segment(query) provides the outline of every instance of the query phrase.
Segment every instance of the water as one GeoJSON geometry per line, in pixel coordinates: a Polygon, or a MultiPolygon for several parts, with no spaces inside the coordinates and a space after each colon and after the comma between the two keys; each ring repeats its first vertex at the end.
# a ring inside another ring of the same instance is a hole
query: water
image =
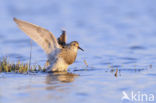
{"type": "MultiPolygon", "coordinates": [[[[29,59],[30,45],[30,39],[22,32],[18,29],[12,18],[14,17],[34,23],[50,30],[58,38],[63,27],[67,30],[68,42],[75,40],[79,41],[80,45],[85,51],[84,53],[79,51],[77,59],[75,63],[69,67],[69,74],[53,74],[33,73],[28,75],[11,73],[0,73],[0,103],[44,103],[42,102],[49,103],[55,102],[60,103],[114,103],[131,103],[136,101],[121,100],[124,91],[130,96],[131,92],[135,92],[137,96],[142,93],[146,93],[147,95],[152,94],[156,97],[156,83],[155,79],[156,75],[156,57],[155,53],[156,49],[156,9],[155,5],[156,1],[152,0],[144,0],[146,1],[138,0],[98,0],[94,1],[88,0],[79,1],[71,0],[65,1],[51,0],[11,0],[0,0],[0,14],[1,12],[0,21],[1,25],[0,26],[0,57],[8,56],[10,61],[15,62],[19,60],[27,63],[29,59]],[[83,60],[86,60],[89,66],[87,68],[83,60]],[[118,69],[117,76],[114,75],[118,69]]],[[[44,65],[46,60],[46,56],[40,47],[33,42],[32,60],[32,64],[37,64],[44,65]]],[[[145,99],[142,103],[146,102],[145,99]]]]}

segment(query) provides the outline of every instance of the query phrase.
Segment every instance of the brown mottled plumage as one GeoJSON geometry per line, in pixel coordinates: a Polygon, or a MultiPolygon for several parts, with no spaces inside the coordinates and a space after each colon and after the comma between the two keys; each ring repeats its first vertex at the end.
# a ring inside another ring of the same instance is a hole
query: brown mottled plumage
{"type": "Polygon", "coordinates": [[[73,42],[71,42],[70,44],[67,44],[66,46],[65,45],[63,49],[61,49],[62,50],[61,53],[58,55],[63,58],[68,65],[69,64],[69,65],[72,64],[75,60],[77,55],[77,50],[74,51],[74,49],[76,49],[75,46],[78,46],[79,45],[77,41],[73,41],[73,42]],[[64,54],[68,54],[68,55],[64,55],[64,54]],[[74,51],[74,52],[73,51],[74,51]],[[70,57],[70,58],[69,58],[70,57]]]}
{"type": "Polygon", "coordinates": [[[76,58],[77,54],[77,50],[80,49],[83,51],[84,50],[79,47],[79,43],[76,41],[74,41],[68,44],[66,44],[66,33],[67,32],[63,31],[61,36],[56,40],[55,36],[52,33],[45,29],[41,27],[24,21],[14,18],[14,20],[20,29],[33,40],[43,49],[48,56],[48,61],[50,65],[47,67],[47,71],[67,71],[68,66],[74,62],[76,58]]]}

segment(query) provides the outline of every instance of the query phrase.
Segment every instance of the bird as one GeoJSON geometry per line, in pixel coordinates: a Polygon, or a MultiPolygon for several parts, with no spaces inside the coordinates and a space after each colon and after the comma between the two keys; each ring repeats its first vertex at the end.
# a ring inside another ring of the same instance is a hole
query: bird
{"type": "Polygon", "coordinates": [[[80,44],[76,41],[73,41],[69,43],[67,43],[67,39],[66,32],[67,31],[63,30],[61,35],[57,40],[55,37],[51,32],[46,29],[34,24],[18,19],[14,17],[13,19],[15,23],[16,23],[19,28],[20,29],[28,36],[40,46],[46,54],[47,56],[47,62],[49,62],[49,66],[47,66],[46,71],[49,72],[60,72],[67,71],[69,65],[73,64],[75,62],[77,55],[78,49],[85,51],[78,45],[80,44]]]}

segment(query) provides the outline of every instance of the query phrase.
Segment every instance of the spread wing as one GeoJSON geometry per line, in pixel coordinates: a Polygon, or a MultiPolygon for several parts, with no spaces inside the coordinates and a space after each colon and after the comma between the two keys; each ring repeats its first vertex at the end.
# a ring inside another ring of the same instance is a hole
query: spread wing
{"type": "Polygon", "coordinates": [[[66,45],[67,38],[66,35],[66,31],[64,30],[62,30],[62,32],[61,36],[57,39],[60,46],[62,47],[66,45]]]}
{"type": "Polygon", "coordinates": [[[45,29],[39,26],[29,23],[25,21],[23,21],[15,18],[13,19],[21,30],[33,40],[40,46],[41,46],[41,47],[46,53],[47,54],[51,53],[52,52],[57,48],[61,48],[60,47],[56,39],[52,33],[45,29]]]}

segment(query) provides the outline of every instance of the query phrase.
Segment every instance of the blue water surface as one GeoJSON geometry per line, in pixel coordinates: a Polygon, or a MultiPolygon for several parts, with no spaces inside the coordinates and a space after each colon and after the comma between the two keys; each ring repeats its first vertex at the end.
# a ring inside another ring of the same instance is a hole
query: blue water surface
{"type": "MultiPolygon", "coordinates": [[[[28,63],[31,44],[31,40],[23,32],[19,30],[17,26],[12,19],[15,17],[41,26],[49,30],[57,37],[61,34],[61,30],[63,29],[67,30],[68,42],[75,40],[79,42],[81,47],[86,51],[84,52],[79,51],[76,62],[69,67],[69,73],[50,74],[42,73],[19,74],[11,73],[0,73],[0,103],[134,103],[139,103],[150,102],[148,101],[142,101],[122,100],[124,90],[130,97],[132,92],[143,94],[151,94],[155,96],[155,100],[151,103],[156,103],[156,63],[156,9],[156,0],[80,0],[5,0],[1,0],[0,3],[0,39],[0,57],[8,56],[11,62],[16,62],[19,60],[25,63],[28,63]],[[85,66],[84,60],[88,62],[88,67],[85,66]]],[[[32,52],[32,64],[39,64],[43,66],[46,60],[46,55],[38,45],[33,41],[32,52]]]]}

